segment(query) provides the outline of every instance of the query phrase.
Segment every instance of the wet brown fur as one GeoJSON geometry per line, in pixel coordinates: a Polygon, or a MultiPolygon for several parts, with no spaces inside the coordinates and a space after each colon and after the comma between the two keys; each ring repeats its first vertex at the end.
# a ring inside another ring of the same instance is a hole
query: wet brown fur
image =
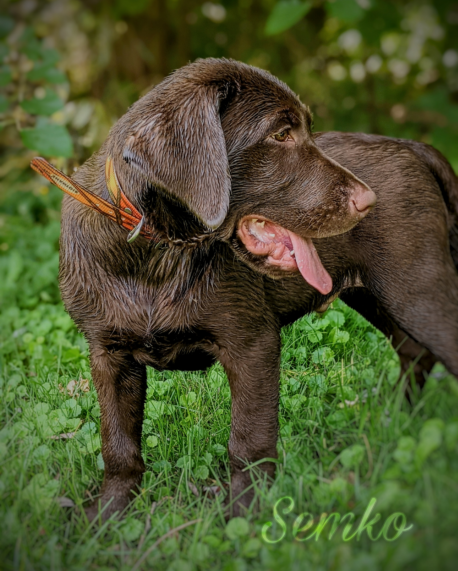
{"type": "MultiPolygon", "coordinates": [[[[66,197],[63,205],[61,247],[60,284],[65,306],[89,342],[93,378],[101,407],[102,452],[106,467],[100,500],[105,517],[125,509],[144,472],[140,443],[146,387],[146,365],[159,369],[199,370],[220,360],[228,376],[232,398],[232,420],[229,447],[232,497],[240,496],[231,511],[239,515],[252,499],[250,470],[242,471],[247,464],[276,456],[281,327],[318,308],[337,293],[398,343],[410,335],[399,351],[404,366],[426,347],[417,367],[419,380],[437,358],[458,375],[458,324],[457,227],[458,183],[446,160],[427,145],[365,135],[330,133],[311,136],[309,111],[285,85],[267,73],[229,60],[202,60],[179,70],[134,105],[115,125],[103,147],[80,168],[73,178],[108,200],[104,174],[106,157],[111,154],[124,192],[156,230],[158,244],[141,238],[131,244],[126,243],[126,232],[101,215],[66,197]],[[308,285],[299,274],[286,274],[268,267],[264,259],[247,252],[237,234],[238,221],[248,214],[259,214],[304,237],[313,237],[319,256],[333,279],[334,288],[326,297],[308,285]],[[348,208],[356,188],[364,192],[363,180],[378,194],[378,206],[359,224],[348,208]],[[269,136],[288,123],[299,141],[294,148],[283,147],[269,136]],[[451,259],[449,238],[455,263],[451,259]]],[[[259,467],[273,477],[275,463],[263,462],[259,467]]],[[[86,510],[91,519],[99,512],[97,502],[86,510]]]]}

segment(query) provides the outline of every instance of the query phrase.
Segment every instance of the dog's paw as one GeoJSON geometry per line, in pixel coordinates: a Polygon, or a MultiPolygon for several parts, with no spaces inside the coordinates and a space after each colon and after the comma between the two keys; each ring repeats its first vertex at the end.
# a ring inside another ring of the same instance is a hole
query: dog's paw
{"type": "Polygon", "coordinates": [[[249,511],[257,511],[259,507],[259,502],[253,488],[253,483],[248,472],[237,472],[232,474],[230,486],[225,501],[225,518],[228,520],[234,517],[245,517],[249,511]]]}
{"type": "Polygon", "coordinates": [[[87,518],[89,522],[93,522],[95,520],[103,523],[112,517],[116,515],[118,519],[125,517],[123,513],[130,503],[130,498],[125,496],[119,497],[108,497],[102,496],[84,509],[87,518]]]}

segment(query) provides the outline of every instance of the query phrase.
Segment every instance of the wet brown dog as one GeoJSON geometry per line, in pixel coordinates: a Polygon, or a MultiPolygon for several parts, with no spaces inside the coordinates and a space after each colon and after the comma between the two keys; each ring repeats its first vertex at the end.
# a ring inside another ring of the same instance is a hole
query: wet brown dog
{"type": "MultiPolygon", "coordinates": [[[[232,420],[229,447],[232,497],[238,497],[231,512],[237,514],[252,501],[250,470],[243,471],[247,464],[276,456],[281,327],[320,307],[337,292],[388,334],[402,335],[401,328],[458,374],[458,278],[450,255],[449,234],[456,231],[457,184],[446,161],[429,148],[378,138],[332,134],[312,137],[310,112],[282,82],[262,71],[231,60],[202,60],[178,70],[138,102],[116,123],[102,149],[84,164],[73,178],[108,200],[105,165],[111,155],[121,188],[154,230],[157,243],[140,238],[127,244],[126,231],[96,212],[66,197],[63,205],[60,285],[66,308],[85,335],[90,347],[92,374],[100,402],[105,476],[100,497],[104,518],[126,507],[144,472],[140,443],[146,387],[146,368],[191,370],[204,369],[219,359],[228,375],[232,397],[232,420]],[[365,180],[378,195],[379,206],[365,219],[375,203],[375,194],[360,180],[365,180]],[[333,156],[361,177],[356,176],[329,157],[333,156]]],[[[275,464],[267,460],[258,467],[273,477],[275,464]]],[[[86,510],[91,519],[99,512],[97,503],[86,510]]],[[[422,363],[427,370],[434,359],[429,352],[422,363]]]]}
{"type": "Polygon", "coordinates": [[[358,244],[358,262],[348,249],[337,245],[336,239],[322,242],[317,248],[335,248],[348,257],[345,263],[354,267],[358,266],[364,288],[349,288],[342,291],[341,299],[359,312],[390,338],[400,357],[402,374],[412,366],[417,384],[422,388],[426,375],[437,361],[442,361],[453,374],[458,375],[458,274],[458,179],[444,156],[431,146],[416,142],[363,134],[341,133],[318,133],[314,139],[322,150],[363,179],[377,193],[378,205],[375,211],[348,236],[352,244],[358,244]]]}

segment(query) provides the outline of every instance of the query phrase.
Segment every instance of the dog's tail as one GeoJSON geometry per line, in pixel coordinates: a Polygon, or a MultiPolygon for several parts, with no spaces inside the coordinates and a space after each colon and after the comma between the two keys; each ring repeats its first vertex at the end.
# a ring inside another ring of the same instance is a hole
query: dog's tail
{"type": "Polygon", "coordinates": [[[450,164],[444,156],[437,150],[431,146],[420,142],[403,140],[403,143],[410,147],[410,149],[426,163],[437,182],[441,190],[442,195],[448,211],[448,219],[449,235],[451,254],[455,265],[458,270],[458,178],[450,164]]]}

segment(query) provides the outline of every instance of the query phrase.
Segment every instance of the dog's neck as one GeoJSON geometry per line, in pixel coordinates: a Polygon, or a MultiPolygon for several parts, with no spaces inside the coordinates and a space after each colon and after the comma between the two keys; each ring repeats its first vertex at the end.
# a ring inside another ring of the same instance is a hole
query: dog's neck
{"type": "MultiPolygon", "coordinates": [[[[113,162],[108,154],[106,161],[105,176],[106,187],[111,199],[116,205],[123,204],[128,204],[128,210],[135,211],[138,221],[137,233],[165,247],[195,248],[201,243],[214,237],[213,232],[205,227],[185,206],[174,200],[159,187],[147,183],[142,190],[132,197],[133,203],[129,200],[123,191],[120,181],[117,176],[113,162]],[[149,235],[142,231],[142,225],[149,231],[149,235]],[[138,206],[138,211],[134,204],[138,206]]],[[[128,234],[133,235],[135,229],[128,234]]]]}
{"type": "Polygon", "coordinates": [[[66,175],[41,158],[34,158],[31,164],[32,168],[42,175],[64,192],[87,207],[110,219],[128,231],[127,242],[133,242],[140,235],[159,246],[167,247],[196,248],[205,241],[209,241],[215,235],[210,231],[206,231],[198,221],[182,206],[173,203],[160,195],[159,189],[148,187],[146,194],[140,200],[140,212],[123,192],[115,171],[112,159],[108,156],[105,167],[105,174],[106,192],[110,201],[89,190],[66,175]]]}
{"type": "Polygon", "coordinates": [[[189,247],[193,248],[204,242],[208,242],[215,238],[214,232],[208,230],[190,213],[188,209],[177,202],[172,200],[162,192],[160,188],[148,186],[137,200],[138,207],[144,213],[145,221],[155,232],[164,244],[168,244],[170,247],[174,246],[189,247]]]}

